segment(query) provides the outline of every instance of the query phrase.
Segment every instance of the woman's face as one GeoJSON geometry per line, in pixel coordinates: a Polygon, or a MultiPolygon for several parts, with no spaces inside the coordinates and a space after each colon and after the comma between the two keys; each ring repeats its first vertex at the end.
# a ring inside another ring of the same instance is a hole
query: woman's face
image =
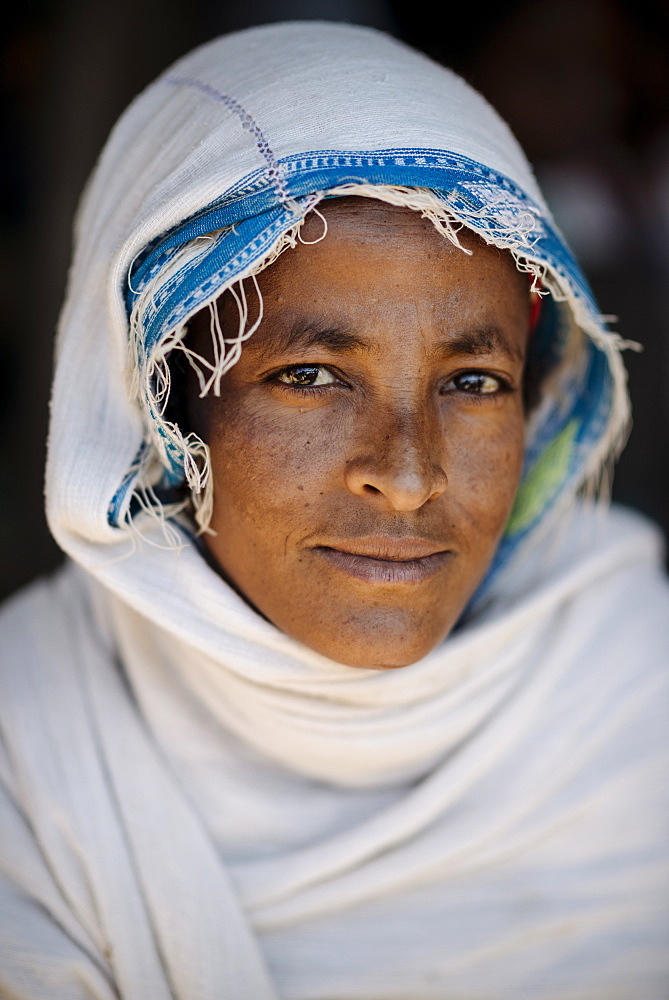
{"type": "MultiPolygon", "coordinates": [[[[257,610],[287,634],[329,658],[353,666],[384,668],[405,666],[423,657],[449,633],[489,566],[510,511],[519,480],[524,444],[522,381],[529,312],[528,284],[509,256],[463,231],[460,235],[472,256],[453,246],[415,212],[359,197],[326,202],[327,236],[319,242],[287,251],[258,278],[265,309],[261,326],[245,345],[240,360],[223,379],[221,397],[190,398],[193,423],[210,445],[214,485],[214,514],[206,544],[221,572],[257,610]]],[[[193,323],[194,347],[210,355],[209,313],[206,309],[193,323]]],[[[238,308],[228,293],[218,304],[224,329],[237,330],[238,308]]],[[[324,223],[312,215],[301,232],[305,241],[319,239],[324,223]]]]}

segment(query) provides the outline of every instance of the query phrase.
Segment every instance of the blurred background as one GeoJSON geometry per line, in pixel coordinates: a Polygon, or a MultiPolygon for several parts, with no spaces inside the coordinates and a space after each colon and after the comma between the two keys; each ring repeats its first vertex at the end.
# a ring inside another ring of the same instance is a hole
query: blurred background
{"type": "Polygon", "coordinates": [[[44,522],[42,488],[53,336],[69,263],[72,219],[79,193],[112,124],[132,97],[176,57],[217,34],[263,22],[300,18],[342,19],[387,30],[464,75],[505,117],[528,154],[556,216],[591,281],[603,312],[616,315],[622,336],[644,343],[643,354],[627,353],[635,421],[630,443],[618,466],[613,497],[644,511],[669,531],[669,71],[669,2],[665,0],[500,0],[496,5],[440,3],[438,9],[422,0],[74,0],[35,0],[7,8],[0,64],[0,112],[4,139],[0,176],[0,597],[56,565],[61,558],[44,522]]]}

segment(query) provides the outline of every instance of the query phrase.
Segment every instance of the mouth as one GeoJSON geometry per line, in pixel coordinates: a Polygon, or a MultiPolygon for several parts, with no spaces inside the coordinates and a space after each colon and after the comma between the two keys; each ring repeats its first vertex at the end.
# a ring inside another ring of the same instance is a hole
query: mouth
{"type": "Polygon", "coordinates": [[[357,539],[347,542],[316,546],[311,550],[336,568],[366,582],[389,584],[408,584],[421,582],[439,571],[454,553],[450,550],[437,548],[434,544],[422,539],[394,539],[387,537],[357,539]]]}

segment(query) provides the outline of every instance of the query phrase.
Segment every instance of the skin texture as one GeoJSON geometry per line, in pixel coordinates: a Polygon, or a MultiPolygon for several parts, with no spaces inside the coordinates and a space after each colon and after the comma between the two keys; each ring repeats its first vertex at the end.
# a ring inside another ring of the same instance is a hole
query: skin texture
{"type": "MultiPolygon", "coordinates": [[[[529,285],[508,254],[463,231],[460,235],[471,256],[449,243],[419,214],[360,197],[326,202],[327,235],[319,242],[287,251],[258,278],[264,305],[264,322],[245,345],[241,359],[223,379],[221,396],[199,399],[194,378],[189,389],[190,424],[210,445],[214,485],[213,535],[204,536],[213,563],[252,606],[284,632],[331,659],[350,666],[388,668],[412,664],[433,649],[452,629],[491,562],[509,514],[520,477],[524,445],[523,374],[529,314],[529,285]]],[[[200,353],[211,356],[210,316],[205,309],[192,323],[189,343],[200,353]]],[[[237,307],[228,293],[218,303],[223,329],[237,330],[237,307]]],[[[301,232],[305,242],[322,236],[323,221],[312,215],[301,232]]]]}

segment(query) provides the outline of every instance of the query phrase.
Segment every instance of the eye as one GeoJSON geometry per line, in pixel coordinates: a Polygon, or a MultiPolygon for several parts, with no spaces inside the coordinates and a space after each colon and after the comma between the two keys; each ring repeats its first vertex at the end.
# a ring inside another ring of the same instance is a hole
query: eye
{"type": "Polygon", "coordinates": [[[474,395],[491,395],[505,390],[508,386],[501,378],[481,372],[472,371],[459,374],[450,379],[442,388],[442,393],[452,390],[474,395]]]}
{"type": "Polygon", "coordinates": [[[289,386],[310,388],[328,385],[336,383],[337,379],[328,369],[321,365],[293,365],[283,370],[275,376],[276,381],[289,386]]]}

